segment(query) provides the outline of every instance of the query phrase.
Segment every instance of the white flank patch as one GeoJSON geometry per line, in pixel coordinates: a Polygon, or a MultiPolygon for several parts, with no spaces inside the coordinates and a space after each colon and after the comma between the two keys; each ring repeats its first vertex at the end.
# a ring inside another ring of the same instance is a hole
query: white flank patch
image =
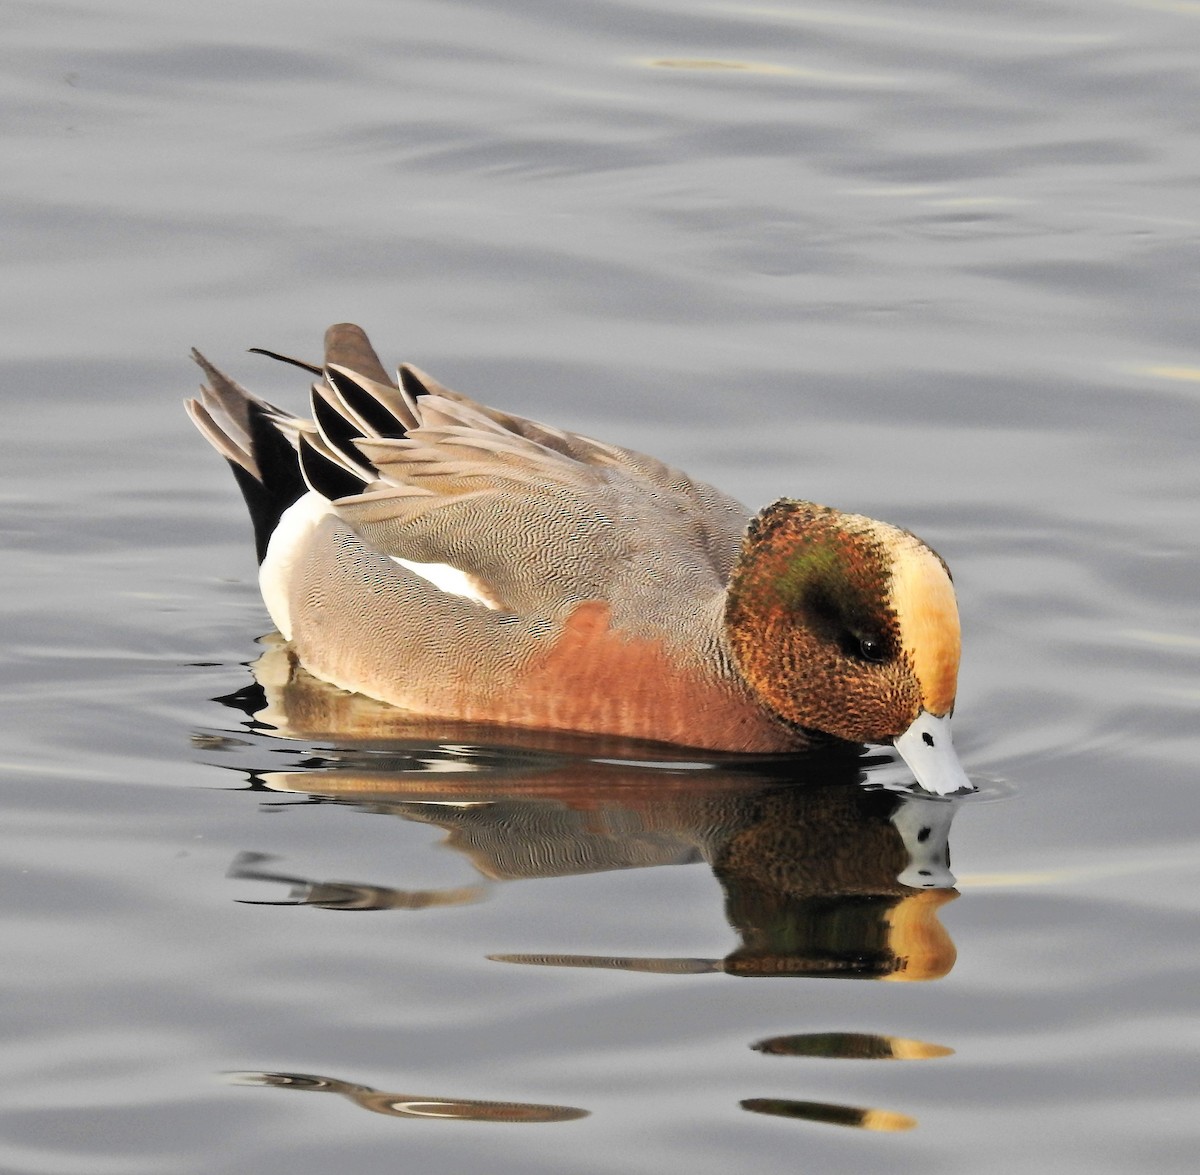
{"type": "Polygon", "coordinates": [[[475,580],[462,570],[451,565],[443,563],[423,563],[392,556],[393,561],[422,578],[445,593],[456,595],[476,602],[492,610],[496,610],[496,603],[481,592],[475,580]]]}
{"type": "Polygon", "coordinates": [[[292,639],[292,629],[288,599],[293,567],[312,531],[326,514],[334,513],[330,501],[310,490],[283,513],[269,541],[266,556],[261,565],[259,574],[260,590],[269,613],[276,627],[286,640],[292,639]]]}

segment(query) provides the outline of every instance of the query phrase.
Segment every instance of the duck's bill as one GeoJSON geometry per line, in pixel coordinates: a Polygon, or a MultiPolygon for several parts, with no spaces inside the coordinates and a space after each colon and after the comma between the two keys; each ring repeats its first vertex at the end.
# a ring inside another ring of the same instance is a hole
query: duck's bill
{"type": "Polygon", "coordinates": [[[919,786],[927,792],[938,795],[962,794],[976,790],[962,768],[952,743],[949,716],[937,717],[923,710],[909,728],[894,740],[895,748],[915,776],[919,786]]]}

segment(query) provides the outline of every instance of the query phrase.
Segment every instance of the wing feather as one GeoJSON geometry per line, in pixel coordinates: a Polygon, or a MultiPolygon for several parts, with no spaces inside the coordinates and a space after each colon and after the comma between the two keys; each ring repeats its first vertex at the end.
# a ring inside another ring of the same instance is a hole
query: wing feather
{"type": "Polygon", "coordinates": [[[616,621],[636,628],[669,622],[669,609],[689,610],[718,593],[728,578],[750,512],[739,502],[653,457],[487,407],[443,386],[409,364],[399,368],[398,386],[383,382],[377,359],[360,330],[343,325],[333,329],[322,380],[312,387],[314,422],[300,420],[251,395],[200,359],[211,384],[191,409],[196,424],[225,457],[257,476],[253,431],[256,416],[266,420],[296,448],[303,442],[304,468],[310,484],[332,499],[335,512],[369,547],[392,558],[418,564],[446,564],[478,583],[500,607],[522,616],[559,617],[585,599],[611,603],[616,621]]]}

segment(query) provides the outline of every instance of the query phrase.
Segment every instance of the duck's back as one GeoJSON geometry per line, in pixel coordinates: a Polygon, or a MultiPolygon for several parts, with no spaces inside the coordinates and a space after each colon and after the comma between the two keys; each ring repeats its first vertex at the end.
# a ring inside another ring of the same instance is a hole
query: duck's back
{"type": "MultiPolygon", "coordinates": [[[[271,614],[308,669],[334,683],[419,712],[473,720],[592,731],[731,749],[776,750],[795,741],[754,702],[729,664],[720,633],[724,591],[749,513],[739,502],[650,457],[484,407],[405,366],[399,384],[383,383],[381,367],[359,329],[345,325],[330,330],[323,378],[313,388],[313,421],[299,420],[255,399],[206,365],[213,384],[193,411],[206,434],[247,480],[263,485],[272,477],[257,449],[271,445],[271,468],[281,465],[277,442],[260,439],[266,431],[294,446],[308,492],[279,514],[263,558],[262,581],[271,614]]],[[[295,474],[290,487],[258,494],[274,505],[296,491],[295,474]]]]}

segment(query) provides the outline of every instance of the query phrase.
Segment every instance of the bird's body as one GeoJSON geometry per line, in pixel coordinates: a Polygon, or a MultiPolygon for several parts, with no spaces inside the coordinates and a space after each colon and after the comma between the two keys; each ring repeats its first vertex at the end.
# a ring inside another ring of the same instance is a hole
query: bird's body
{"type": "Polygon", "coordinates": [[[895,742],[910,763],[933,747],[938,762],[921,782],[932,791],[969,787],[949,747],[948,717],[954,698],[960,638],[953,589],[941,559],[906,531],[806,502],[782,500],[756,516],[732,498],[650,457],[487,408],[405,366],[392,384],[359,328],[343,324],[328,331],[326,361],[312,395],[313,421],[296,418],[250,395],[198,356],[210,383],[188,407],[197,425],[234,468],[256,526],[264,597],[274,621],[309,671],[334,684],[419,713],[458,719],[618,735],[717,750],[771,752],[803,749],[817,737],[895,742]]]}

